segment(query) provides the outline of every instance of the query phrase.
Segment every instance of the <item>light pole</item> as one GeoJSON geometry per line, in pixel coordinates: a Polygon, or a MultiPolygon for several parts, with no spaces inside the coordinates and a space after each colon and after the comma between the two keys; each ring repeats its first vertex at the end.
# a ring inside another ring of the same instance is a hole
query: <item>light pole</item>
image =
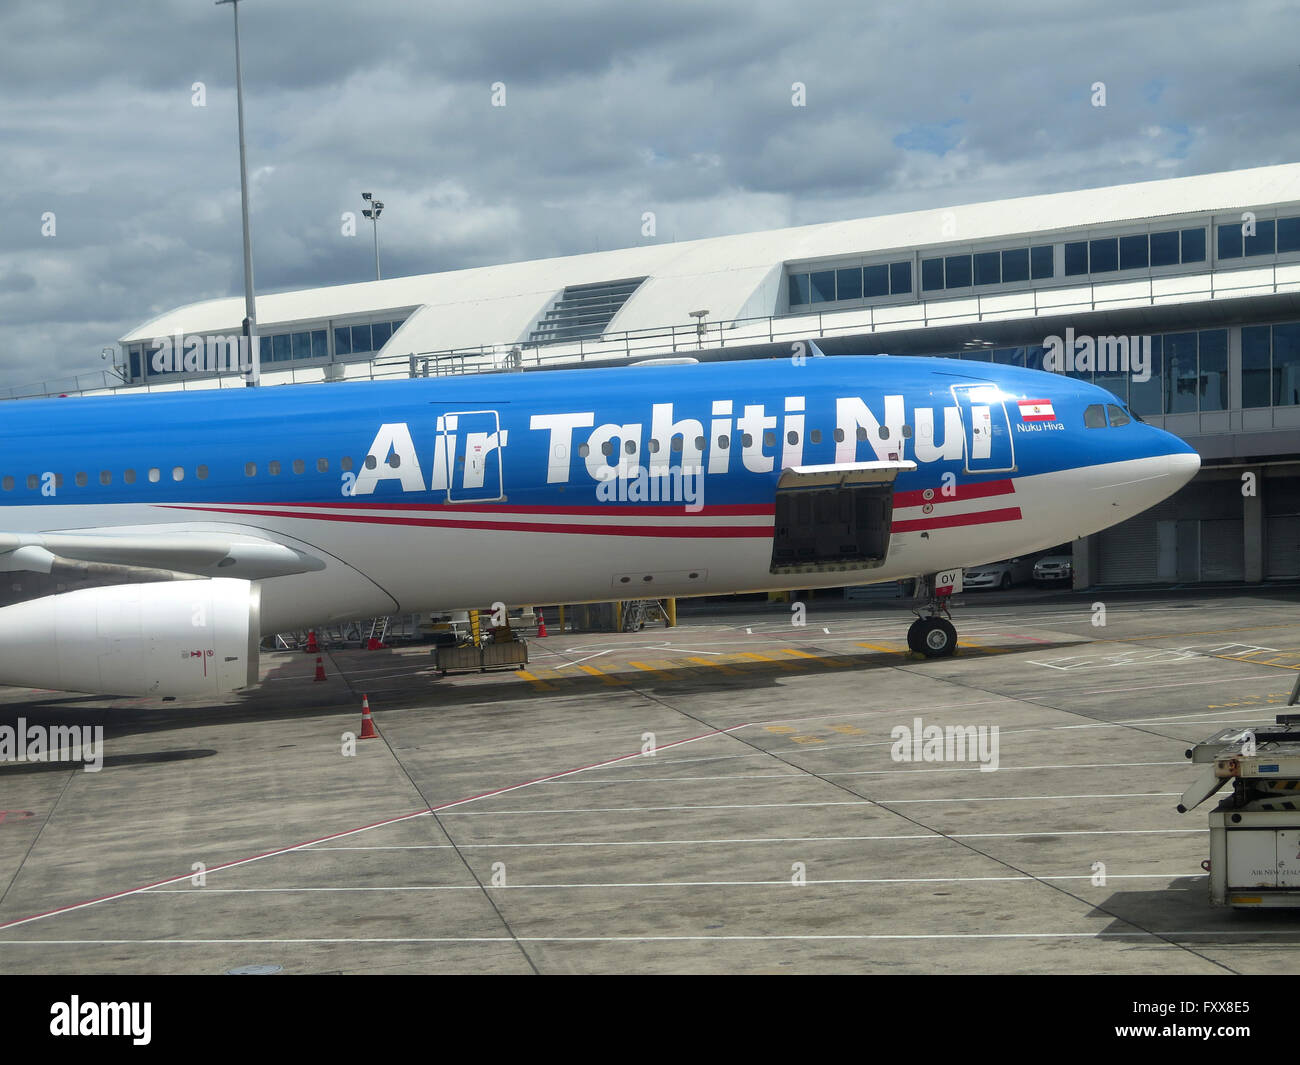
{"type": "Polygon", "coordinates": [[[216,6],[231,3],[234,16],[238,125],[244,273],[245,302],[246,316],[243,323],[243,332],[248,344],[249,364],[246,370],[246,387],[257,387],[260,383],[260,355],[255,314],[254,290],[245,141],[241,66],[238,23],[238,0],[215,0],[216,6]]]}
{"type": "Polygon", "coordinates": [[[376,280],[381,280],[380,264],[377,234],[377,222],[384,208],[384,202],[373,199],[371,192],[362,192],[362,199],[372,205],[363,209],[363,216],[371,220],[374,234],[374,245],[376,280]]]}

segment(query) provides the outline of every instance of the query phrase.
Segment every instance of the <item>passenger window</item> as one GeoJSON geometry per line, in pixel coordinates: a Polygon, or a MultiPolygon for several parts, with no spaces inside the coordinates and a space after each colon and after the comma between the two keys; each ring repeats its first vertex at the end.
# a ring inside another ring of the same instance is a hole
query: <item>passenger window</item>
{"type": "Polygon", "coordinates": [[[1114,427],[1126,425],[1130,423],[1131,419],[1119,406],[1111,404],[1107,406],[1107,412],[1109,416],[1110,425],[1114,427]]]}
{"type": "MultiPolygon", "coordinates": [[[[392,469],[399,469],[401,461],[400,456],[397,452],[393,452],[388,458],[387,463],[392,469]]],[[[294,473],[302,473],[302,465],[301,460],[296,460],[294,464],[294,473]]]]}
{"type": "Polygon", "coordinates": [[[344,457],[341,461],[340,465],[342,472],[350,472],[353,468],[353,463],[351,457],[344,457]]]}
{"type": "Polygon", "coordinates": [[[39,485],[39,479],[37,475],[28,475],[26,482],[28,490],[36,490],[39,485]]]}
{"type": "Polygon", "coordinates": [[[126,484],[131,485],[136,482],[136,472],[132,469],[128,469],[124,472],[123,479],[126,484]]]}
{"type": "Polygon", "coordinates": [[[75,482],[78,487],[85,487],[88,483],[88,475],[84,472],[78,472],[75,476],[75,482]]]}
{"type": "Polygon", "coordinates": [[[1084,416],[1085,426],[1091,428],[1106,427],[1106,419],[1103,405],[1097,404],[1090,405],[1085,409],[1084,416]]]}
{"type": "MultiPolygon", "coordinates": [[[[293,460],[293,473],[300,475],[305,472],[305,462],[302,460],[293,460]]],[[[396,467],[396,462],[392,464],[396,467]]],[[[395,454],[393,458],[397,458],[395,454]]]]}
{"type": "Polygon", "coordinates": [[[703,451],[707,443],[706,437],[701,436],[695,437],[695,446],[698,451],[703,451]]]}
{"type": "Polygon", "coordinates": [[[631,455],[636,454],[637,442],[631,439],[624,441],[624,450],[626,454],[631,455]]]}
{"type": "Polygon", "coordinates": [[[866,428],[863,426],[858,426],[856,436],[858,441],[864,441],[868,439],[868,434],[866,428]]]}
{"type": "Polygon", "coordinates": [[[810,432],[810,442],[815,445],[821,443],[822,434],[819,429],[815,429],[810,432]]]}
{"type": "Polygon", "coordinates": [[[327,473],[329,469],[329,461],[324,458],[319,458],[317,461],[317,471],[323,473],[327,473]]]}
{"type": "Polygon", "coordinates": [[[578,451],[579,457],[585,458],[589,456],[590,452],[589,444],[579,444],[578,451]]]}
{"type": "Polygon", "coordinates": [[[281,469],[281,465],[279,461],[272,461],[268,463],[268,473],[273,476],[277,476],[280,475],[281,469]]]}
{"type": "Polygon", "coordinates": [[[183,467],[178,466],[173,468],[172,475],[174,481],[179,482],[183,481],[185,476],[185,472],[183,467]]]}
{"type": "Polygon", "coordinates": [[[11,476],[5,476],[0,484],[5,492],[12,491],[15,485],[14,478],[11,476]]]}
{"type": "MultiPolygon", "coordinates": [[[[364,464],[366,469],[373,470],[377,467],[378,463],[376,456],[372,455],[367,455],[364,464]]],[[[278,464],[273,464],[277,467],[273,472],[278,473],[278,464]]]]}
{"type": "Polygon", "coordinates": [[[837,443],[845,441],[845,431],[841,428],[836,428],[833,433],[834,439],[837,443]]]}
{"type": "Polygon", "coordinates": [[[206,480],[209,475],[209,468],[205,465],[199,465],[196,470],[197,477],[202,480],[206,480]]]}
{"type": "Polygon", "coordinates": [[[110,485],[112,482],[112,473],[109,471],[101,471],[99,477],[101,485],[110,485]]]}
{"type": "Polygon", "coordinates": [[[148,478],[151,483],[159,483],[161,476],[160,468],[150,468],[148,472],[148,478]]]}
{"type": "Polygon", "coordinates": [[[245,466],[245,476],[251,478],[257,476],[257,464],[249,461],[245,466]]]}
{"type": "Polygon", "coordinates": [[[742,437],[742,446],[747,449],[752,447],[753,439],[750,433],[745,433],[742,437]]]}
{"type": "Polygon", "coordinates": [[[717,445],[720,450],[728,450],[730,443],[730,436],[720,435],[717,441],[717,445]]]}
{"type": "Polygon", "coordinates": [[[660,449],[660,444],[659,440],[655,438],[651,438],[648,443],[648,449],[650,454],[657,454],[660,449]]]}
{"type": "Polygon", "coordinates": [[[796,445],[799,439],[797,431],[791,430],[786,433],[787,443],[791,445],[796,445]]]}

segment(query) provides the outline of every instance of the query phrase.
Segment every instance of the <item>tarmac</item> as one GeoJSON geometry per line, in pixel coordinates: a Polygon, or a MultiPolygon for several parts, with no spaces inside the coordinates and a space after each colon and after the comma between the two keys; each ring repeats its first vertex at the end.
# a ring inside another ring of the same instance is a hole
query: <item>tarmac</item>
{"type": "Polygon", "coordinates": [[[428,646],[325,650],[325,682],[314,682],[315,656],[290,651],[262,655],[262,685],[215,703],[96,697],[0,688],[0,724],[103,726],[103,766],[33,761],[0,764],[0,973],[773,973],[1292,973],[1300,971],[1300,911],[1235,912],[1209,906],[1207,805],[1182,815],[1174,807],[1194,776],[1183,750],[1227,725],[1266,724],[1284,709],[1300,668],[1300,606],[1295,589],[1225,592],[965,594],[954,614],[961,640],[957,657],[930,661],[907,652],[902,603],[810,597],[803,619],[786,604],[683,605],[681,625],[632,633],[559,633],[532,642],[526,670],[438,676],[428,646]],[[932,725],[973,740],[967,747],[912,743],[932,725]],[[379,737],[358,741],[362,695],[368,695],[379,737]]]}

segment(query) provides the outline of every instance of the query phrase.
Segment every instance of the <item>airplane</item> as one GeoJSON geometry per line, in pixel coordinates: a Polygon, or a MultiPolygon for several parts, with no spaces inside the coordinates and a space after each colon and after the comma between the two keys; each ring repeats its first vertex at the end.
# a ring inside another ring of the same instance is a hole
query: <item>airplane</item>
{"type": "Polygon", "coordinates": [[[0,684],[114,695],[209,696],[257,685],[261,636],[348,619],[502,604],[577,603],[845,586],[918,578],[918,608],[908,645],[930,658],[950,655],[958,639],[941,593],[959,568],[1047,548],[1121,523],[1173,494],[1198,472],[1200,458],[1186,443],[1138,418],[1105,389],[1061,374],[993,364],[908,356],[824,356],[814,357],[476,375],[405,380],[18,401],[5,404],[0,422],[0,571],[89,572],[121,582],[51,595],[0,608],[0,684]]]}

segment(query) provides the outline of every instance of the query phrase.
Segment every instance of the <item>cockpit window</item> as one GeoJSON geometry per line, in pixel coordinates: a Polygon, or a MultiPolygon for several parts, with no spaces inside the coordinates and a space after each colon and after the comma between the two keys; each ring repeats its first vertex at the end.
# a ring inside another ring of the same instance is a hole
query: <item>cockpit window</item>
{"type": "Polygon", "coordinates": [[[1103,405],[1099,404],[1094,405],[1090,405],[1085,409],[1084,416],[1085,426],[1089,428],[1107,427],[1106,417],[1103,405]]]}
{"type": "Polygon", "coordinates": [[[1145,424],[1144,419],[1138,414],[1125,406],[1124,410],[1133,420],[1139,423],[1145,424]]]}
{"type": "Polygon", "coordinates": [[[1120,407],[1116,405],[1108,404],[1107,409],[1111,426],[1114,427],[1126,425],[1130,423],[1131,419],[1127,413],[1120,407]]]}

